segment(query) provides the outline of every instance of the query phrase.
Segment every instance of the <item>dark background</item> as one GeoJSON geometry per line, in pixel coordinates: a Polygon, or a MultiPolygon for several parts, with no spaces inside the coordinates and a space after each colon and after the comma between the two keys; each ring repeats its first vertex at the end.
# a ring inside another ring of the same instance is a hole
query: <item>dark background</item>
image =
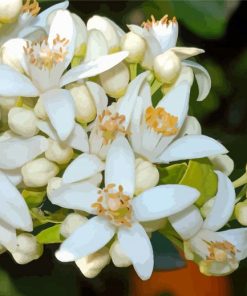
{"type": "MultiPolygon", "coordinates": [[[[205,49],[206,53],[195,59],[209,70],[212,80],[212,89],[210,94],[204,102],[195,102],[197,87],[193,87],[191,113],[199,118],[202,125],[204,134],[214,137],[222,142],[230,151],[230,156],[235,160],[235,171],[231,177],[232,181],[243,173],[247,158],[247,40],[247,27],[246,23],[247,7],[247,2],[243,1],[71,1],[70,9],[80,15],[85,22],[95,13],[109,17],[127,31],[126,23],[135,23],[140,24],[152,14],[158,19],[167,13],[171,16],[176,15],[180,27],[179,40],[180,44],[197,47],[205,49]]],[[[74,264],[67,264],[57,263],[53,256],[56,246],[48,247],[41,259],[24,266],[16,265],[7,253],[0,257],[0,296],[48,296],[57,295],[62,296],[69,295],[73,296],[82,295],[116,295],[120,296],[129,294],[128,277],[128,269],[119,269],[109,266],[95,279],[86,281],[74,264]]],[[[231,275],[235,295],[243,296],[247,294],[247,262],[242,262],[239,269],[231,275]]],[[[42,1],[41,5],[44,8],[57,1],[42,1]]]]}

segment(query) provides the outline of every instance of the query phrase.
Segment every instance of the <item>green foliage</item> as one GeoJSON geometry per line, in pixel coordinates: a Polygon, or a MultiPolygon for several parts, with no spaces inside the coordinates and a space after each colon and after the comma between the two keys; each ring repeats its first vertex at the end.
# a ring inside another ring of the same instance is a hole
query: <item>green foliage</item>
{"type": "Polygon", "coordinates": [[[65,218],[68,211],[66,209],[62,209],[64,208],[58,210],[53,213],[47,211],[43,211],[37,208],[33,208],[31,211],[32,218],[33,218],[35,222],[35,226],[37,226],[42,225],[48,223],[58,224],[62,222],[65,218]]]}
{"type": "Polygon", "coordinates": [[[32,191],[24,189],[22,192],[22,196],[23,196],[29,208],[34,208],[40,206],[43,202],[46,195],[46,191],[32,191]]]}
{"type": "Polygon", "coordinates": [[[24,295],[19,293],[16,289],[14,284],[13,283],[13,282],[9,276],[4,270],[0,269],[0,295],[3,296],[24,296],[24,295]]]}
{"type": "Polygon", "coordinates": [[[160,174],[160,178],[159,183],[162,184],[178,184],[184,175],[186,171],[187,167],[187,164],[185,163],[179,163],[181,164],[176,164],[165,167],[158,167],[159,172],[160,174]]]}
{"type": "Polygon", "coordinates": [[[62,238],[60,234],[60,230],[61,226],[60,224],[57,224],[51,227],[47,228],[39,233],[36,237],[38,242],[41,244],[46,244],[61,243],[63,239],[62,238]]]}

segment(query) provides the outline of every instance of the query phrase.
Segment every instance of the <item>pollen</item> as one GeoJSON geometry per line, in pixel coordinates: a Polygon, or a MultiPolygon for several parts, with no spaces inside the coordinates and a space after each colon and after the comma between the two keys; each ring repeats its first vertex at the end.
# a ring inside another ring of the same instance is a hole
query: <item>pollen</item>
{"type": "Polygon", "coordinates": [[[38,14],[40,10],[40,7],[38,1],[36,0],[26,0],[25,4],[22,7],[22,13],[28,13],[32,15],[33,16],[39,15],[38,14]]]}
{"type": "Polygon", "coordinates": [[[52,46],[49,46],[47,39],[43,40],[40,42],[29,42],[27,41],[25,48],[24,46],[24,51],[29,60],[30,63],[35,66],[42,70],[42,69],[46,69],[50,70],[56,65],[64,61],[67,54],[67,46],[69,42],[69,40],[62,38],[61,38],[58,34],[54,40],[53,39],[52,46]]]}
{"type": "Polygon", "coordinates": [[[236,247],[234,245],[227,241],[222,241],[224,242],[207,242],[208,246],[209,256],[208,254],[207,260],[220,262],[224,262],[232,260],[235,260],[235,258],[237,251],[236,247]]]}
{"type": "Polygon", "coordinates": [[[114,184],[108,184],[104,189],[100,191],[97,201],[91,206],[96,209],[98,216],[102,216],[106,218],[113,224],[116,226],[123,226],[130,227],[131,225],[132,214],[131,199],[129,196],[124,193],[124,189],[122,185],[117,186],[114,184]]]}
{"type": "Polygon", "coordinates": [[[176,127],[178,119],[177,117],[172,115],[169,113],[163,108],[159,107],[155,108],[151,106],[146,109],[145,118],[147,126],[153,129],[155,132],[163,134],[165,136],[169,136],[174,135],[178,132],[178,128],[176,127]]]}
{"type": "Polygon", "coordinates": [[[152,15],[151,14],[151,19],[146,21],[142,23],[142,27],[148,29],[152,28],[155,25],[159,25],[159,24],[168,26],[170,24],[177,23],[177,20],[175,16],[171,19],[170,20],[167,14],[163,16],[160,20],[156,20],[154,16],[152,15]]]}
{"type": "Polygon", "coordinates": [[[104,144],[106,145],[110,143],[114,140],[118,133],[120,133],[124,135],[128,135],[129,133],[125,128],[123,124],[125,121],[125,116],[118,113],[112,113],[109,109],[105,109],[99,117],[99,128],[102,132],[103,134],[104,144]]]}

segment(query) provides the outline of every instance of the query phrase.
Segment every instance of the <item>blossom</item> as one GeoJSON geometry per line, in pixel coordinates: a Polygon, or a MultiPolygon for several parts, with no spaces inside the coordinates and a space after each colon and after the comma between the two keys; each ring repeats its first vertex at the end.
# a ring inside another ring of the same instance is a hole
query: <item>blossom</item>
{"type": "Polygon", "coordinates": [[[121,52],[107,56],[101,57],[95,61],[83,64],[73,68],[63,75],[63,73],[70,63],[74,53],[75,37],[75,33],[73,19],[68,11],[58,11],[55,16],[51,25],[48,39],[40,42],[27,42],[25,49],[24,62],[26,71],[31,80],[29,78],[6,65],[0,65],[0,76],[2,82],[0,88],[0,95],[8,97],[14,96],[33,97],[40,97],[52,125],[55,129],[60,139],[65,140],[69,137],[74,128],[75,122],[75,111],[73,99],[69,91],[61,88],[72,82],[89,77],[94,76],[107,70],[120,62],[127,56],[127,52],[121,52]]]}
{"type": "Polygon", "coordinates": [[[98,159],[83,155],[74,160],[65,171],[63,178],[64,185],[50,194],[49,197],[52,203],[67,208],[85,211],[96,216],[90,219],[80,227],[68,238],[62,243],[55,256],[60,260],[64,262],[73,261],[91,254],[105,246],[113,237],[117,233],[119,242],[123,251],[130,259],[138,275],[143,279],[148,279],[151,275],[153,268],[153,253],[151,244],[149,238],[144,229],[139,222],[156,220],[160,218],[166,217],[181,211],[191,205],[198,197],[199,193],[196,189],[182,185],[163,185],[157,186],[145,191],[137,197],[133,198],[135,187],[135,161],[134,154],[126,138],[119,136],[113,142],[108,152],[105,167],[105,185],[104,189],[98,188],[91,183],[85,181],[85,179],[103,169],[102,164],[98,159]]]}
{"type": "Polygon", "coordinates": [[[143,38],[146,42],[146,49],[142,64],[146,68],[153,69],[154,63],[156,59],[161,59],[163,54],[164,58],[169,55],[169,64],[171,60],[171,56],[177,56],[180,61],[182,66],[187,66],[192,68],[194,72],[198,85],[199,93],[197,100],[202,101],[208,94],[211,87],[211,80],[209,75],[206,69],[197,63],[186,59],[204,52],[204,50],[196,48],[176,47],[177,40],[178,36],[178,24],[175,16],[171,21],[166,14],[161,20],[157,21],[151,15],[151,20],[143,23],[142,27],[135,25],[128,25],[129,29],[134,33],[138,35],[143,38]]]}
{"type": "Polygon", "coordinates": [[[23,38],[28,36],[38,30],[42,30],[46,32],[48,31],[47,24],[47,19],[50,14],[54,11],[67,8],[69,4],[69,1],[65,1],[54,5],[50,7],[41,13],[39,14],[40,9],[38,1],[36,0],[33,1],[27,0],[25,4],[22,7],[21,13],[18,17],[16,22],[9,24],[4,25],[1,29],[0,36],[0,46],[9,39],[18,37],[23,38]]]}
{"type": "Polygon", "coordinates": [[[131,121],[129,137],[134,150],[138,155],[142,156],[155,163],[168,163],[174,161],[212,156],[227,153],[227,149],[215,140],[207,136],[194,134],[195,135],[178,134],[183,125],[187,116],[189,105],[190,84],[186,81],[181,81],[178,85],[173,87],[159,102],[156,107],[153,107],[151,97],[149,84],[143,85],[135,107],[131,121]]]}
{"type": "Polygon", "coordinates": [[[170,217],[169,220],[174,228],[185,241],[189,249],[188,258],[193,259],[193,253],[197,254],[201,259],[200,266],[201,271],[208,275],[222,275],[227,274],[235,270],[238,266],[240,260],[244,259],[247,255],[247,249],[246,245],[247,235],[247,228],[238,228],[230,230],[218,231],[220,229],[227,223],[231,216],[234,209],[235,199],[235,192],[232,183],[226,175],[219,171],[215,171],[218,178],[218,190],[212,208],[208,213],[204,221],[198,209],[194,206],[189,207],[183,211],[170,217]]]}
{"type": "Polygon", "coordinates": [[[1,218],[0,223],[0,244],[12,252],[16,246],[16,229],[20,229],[28,231],[32,231],[32,220],[30,216],[28,208],[22,196],[15,186],[21,182],[22,178],[20,172],[20,168],[26,163],[41,154],[46,150],[48,145],[46,139],[41,136],[36,136],[27,139],[15,136],[11,134],[6,134],[0,137],[0,154],[5,157],[0,158],[0,214],[1,218]]]}

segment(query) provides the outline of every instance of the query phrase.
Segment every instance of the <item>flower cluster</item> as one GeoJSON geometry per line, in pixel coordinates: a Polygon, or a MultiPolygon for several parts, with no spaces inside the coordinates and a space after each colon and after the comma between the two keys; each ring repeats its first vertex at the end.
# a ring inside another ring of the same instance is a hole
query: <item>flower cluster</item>
{"type": "Polygon", "coordinates": [[[247,184],[246,174],[233,184],[228,177],[233,169],[233,161],[226,155],[228,151],[220,142],[202,134],[198,120],[189,114],[190,92],[195,76],[199,91],[197,100],[202,101],[207,97],[211,86],[210,76],[204,67],[189,59],[205,51],[197,48],[177,47],[178,25],[176,18],[170,20],[167,15],[160,20],[151,19],[139,26],[129,24],[127,33],[108,18],[95,15],[85,23],[81,18],[67,10],[68,1],[55,5],[40,13],[39,3],[35,0],[2,0],[0,4],[0,101],[1,115],[0,156],[0,250],[9,252],[17,263],[24,264],[41,257],[44,244],[60,243],[55,257],[62,262],[74,261],[86,277],[95,277],[111,260],[116,267],[132,266],[143,281],[151,277],[154,266],[154,254],[150,239],[154,231],[159,231],[183,250],[187,259],[196,261],[203,273],[209,275],[223,275],[234,271],[247,255],[247,229],[241,227],[230,230],[228,222],[235,217],[243,225],[247,225],[246,201],[239,203],[234,211],[235,205],[245,194],[236,199],[235,187],[247,184]]]}

